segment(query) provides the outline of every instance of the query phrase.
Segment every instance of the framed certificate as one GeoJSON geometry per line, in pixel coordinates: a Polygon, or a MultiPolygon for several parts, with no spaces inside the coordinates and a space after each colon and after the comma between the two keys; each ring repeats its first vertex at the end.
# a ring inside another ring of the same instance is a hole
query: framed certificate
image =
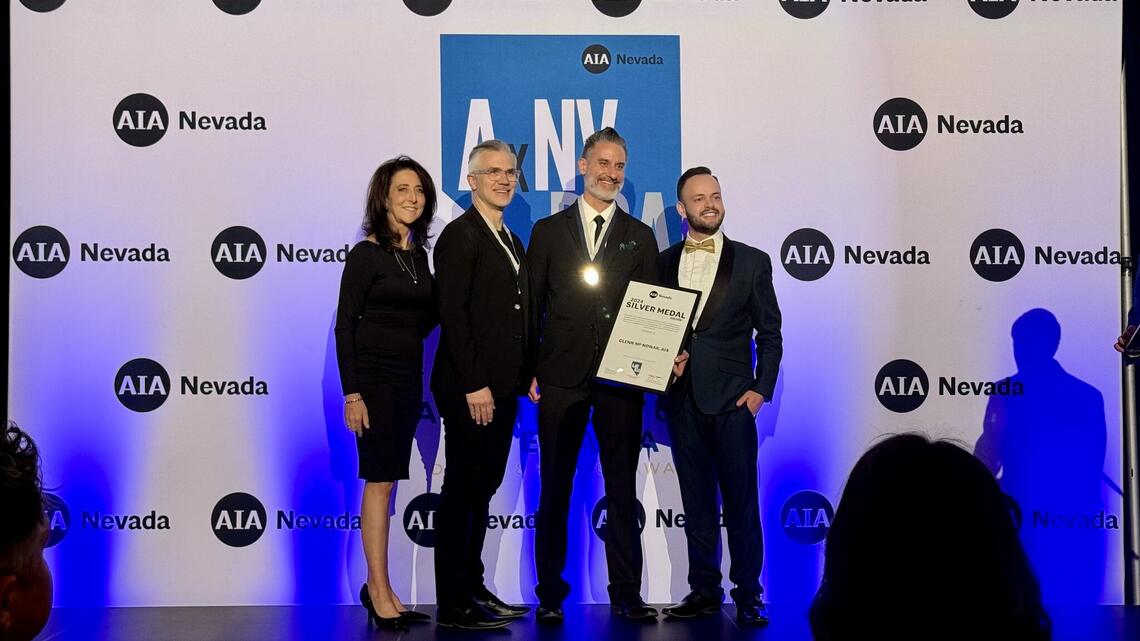
{"type": "Polygon", "coordinates": [[[630,281],[623,298],[611,333],[598,366],[595,378],[657,393],[665,393],[672,382],[672,369],[675,357],[680,354],[697,309],[701,293],[695,290],[672,288],[635,281],[630,281]]]}

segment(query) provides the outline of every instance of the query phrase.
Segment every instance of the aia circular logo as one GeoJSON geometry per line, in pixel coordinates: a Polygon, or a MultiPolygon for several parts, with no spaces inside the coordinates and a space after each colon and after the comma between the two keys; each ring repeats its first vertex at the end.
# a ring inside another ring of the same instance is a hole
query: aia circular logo
{"type": "Polygon", "coordinates": [[[610,52],[605,46],[598,44],[589,45],[583,52],[582,57],[582,66],[589,72],[593,74],[600,74],[608,70],[612,61],[610,52]]]}
{"type": "Polygon", "coordinates": [[[828,8],[829,4],[828,0],[779,0],[780,6],[790,15],[799,19],[809,19],[817,17],[821,14],[828,8]]]}
{"type": "Polygon", "coordinates": [[[970,249],[970,262],[975,272],[984,279],[994,282],[1001,282],[1011,279],[1019,273],[1025,262],[1025,249],[1019,238],[1008,230],[996,228],[981,233],[973,242],[970,249]]]}
{"type": "Polygon", "coordinates": [[[597,10],[609,17],[624,17],[629,15],[638,9],[642,0],[593,0],[593,3],[597,10]]]}
{"type": "Polygon", "coordinates": [[[992,19],[998,19],[1003,18],[1011,14],[1018,7],[1018,0],[967,0],[968,4],[975,13],[983,18],[992,19]]]}
{"type": "Polygon", "coordinates": [[[157,143],[165,134],[169,125],[169,117],[166,108],[158,98],[144,93],[137,93],[126,97],[118,103],[113,113],[113,126],[120,139],[127,144],[137,147],[145,147],[157,143]]]}
{"type": "Polygon", "coordinates": [[[409,10],[418,15],[428,17],[439,15],[450,6],[452,0],[403,0],[409,10]]]}
{"type": "Polygon", "coordinates": [[[261,501],[251,494],[240,492],[236,492],[227,495],[218,501],[211,514],[211,527],[218,540],[231,547],[245,547],[254,543],[263,535],[267,521],[267,513],[261,501]]]}
{"type": "Polygon", "coordinates": [[[659,292],[655,290],[651,290],[649,293],[649,297],[652,299],[659,297],[659,292]]]}
{"type": "Polygon", "coordinates": [[[924,111],[919,104],[907,98],[897,97],[886,101],[879,107],[874,116],[873,129],[877,138],[884,146],[896,151],[905,151],[916,147],[925,137],[929,121],[924,111]]]}
{"type": "Polygon", "coordinates": [[[404,529],[409,539],[421,547],[433,548],[436,543],[435,518],[440,504],[440,495],[436,493],[424,493],[412,499],[405,509],[402,520],[404,529]]]}
{"type": "Polygon", "coordinates": [[[70,256],[70,248],[67,239],[60,231],[48,226],[34,226],[21,233],[14,242],[12,252],[14,262],[23,273],[33,278],[44,279],[57,275],[66,267],[70,256]]]}
{"type": "MultiPolygon", "coordinates": [[[[591,524],[596,535],[600,540],[605,541],[608,527],[608,505],[607,498],[604,496],[597,501],[592,511],[591,518],[591,524]]],[[[635,503],[638,531],[643,531],[646,523],[646,513],[642,504],[639,500],[635,499],[635,503]]]]}
{"type": "Polygon", "coordinates": [[[43,492],[43,510],[44,518],[49,530],[48,538],[45,547],[49,548],[59,544],[66,536],[69,530],[71,521],[70,512],[68,507],[61,497],[53,493],[43,492]]]}
{"type": "Polygon", "coordinates": [[[64,4],[65,0],[20,0],[21,4],[31,11],[42,13],[50,12],[56,10],[64,4]]]}
{"type": "Polygon", "coordinates": [[[834,518],[834,509],[830,501],[821,493],[810,490],[802,490],[792,495],[784,502],[780,513],[781,523],[786,534],[795,542],[807,545],[818,544],[825,539],[834,518]]]}
{"type": "Polygon", "coordinates": [[[915,362],[905,359],[898,359],[888,363],[881,368],[875,378],[874,389],[879,402],[888,410],[898,413],[910,412],[921,406],[926,399],[929,389],[929,379],[923,368],[915,362]]]}
{"type": "Polygon", "coordinates": [[[122,365],[115,376],[114,384],[116,396],[122,405],[135,412],[150,412],[161,406],[169,396],[170,386],[170,378],[164,367],[156,361],[146,358],[136,358],[122,365]]]}
{"type": "Polygon", "coordinates": [[[265,263],[266,247],[264,240],[257,232],[250,228],[242,226],[233,226],[224,230],[217,235],[211,246],[211,258],[216,269],[226,277],[237,280],[247,279],[258,273],[265,263]]]}
{"type": "Polygon", "coordinates": [[[250,13],[259,6],[262,0],[213,0],[217,8],[226,13],[232,15],[242,15],[250,13]]]}
{"type": "Polygon", "coordinates": [[[831,270],[835,257],[835,249],[829,238],[821,231],[810,228],[803,228],[790,233],[781,247],[781,261],[788,274],[800,281],[812,281],[820,279],[831,270]]]}

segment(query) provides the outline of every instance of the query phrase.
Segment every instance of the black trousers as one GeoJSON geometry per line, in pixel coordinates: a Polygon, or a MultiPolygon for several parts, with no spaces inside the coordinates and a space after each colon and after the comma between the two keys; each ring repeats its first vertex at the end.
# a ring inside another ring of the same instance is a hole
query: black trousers
{"type": "Polygon", "coordinates": [[[611,603],[640,597],[642,562],[640,534],[636,516],[636,469],[642,437],[641,420],[643,397],[641,391],[612,387],[591,382],[577,388],[564,388],[548,385],[542,386],[539,407],[539,440],[541,479],[540,503],[536,519],[535,548],[537,580],[536,594],[541,604],[556,608],[569,594],[570,586],[561,576],[566,563],[568,515],[572,485],[578,457],[592,409],[608,508],[605,546],[611,603]]]}
{"type": "Polygon", "coordinates": [[[437,406],[444,421],[445,447],[445,465],[440,504],[436,516],[435,570],[438,605],[442,608],[464,608],[469,606],[475,593],[484,586],[484,566],[481,558],[487,527],[490,500],[501,484],[507,463],[518,406],[518,397],[496,398],[492,423],[481,427],[472,420],[464,397],[436,396],[437,406]]]}
{"type": "Polygon", "coordinates": [[[723,596],[718,550],[720,539],[717,488],[723,500],[724,519],[731,562],[729,579],[736,585],[730,596],[737,602],[747,602],[763,593],[759,581],[763,558],[763,544],[758,497],[757,459],[758,445],[755,419],[745,406],[717,415],[702,414],[693,402],[690,389],[676,410],[668,416],[668,426],[686,520],[685,527],[689,563],[688,580],[692,591],[715,597],[723,596]]]}

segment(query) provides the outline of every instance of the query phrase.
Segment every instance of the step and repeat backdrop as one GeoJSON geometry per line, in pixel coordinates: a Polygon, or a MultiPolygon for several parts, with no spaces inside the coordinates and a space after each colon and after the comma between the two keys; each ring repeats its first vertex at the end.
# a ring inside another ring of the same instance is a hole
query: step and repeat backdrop
{"type": "MultiPolygon", "coordinates": [[[[1004,487],[1049,601],[1119,603],[1121,589],[1120,361],[1110,346],[1119,332],[1119,120],[1120,2],[1023,0],[184,0],[19,0],[11,2],[11,303],[8,390],[12,415],[42,446],[58,606],[349,603],[363,578],[355,445],[343,422],[332,330],[342,261],[359,234],[367,180],[380,161],[408,153],[435,176],[441,200],[435,233],[469,204],[464,156],[478,141],[497,136],[514,146],[524,175],[506,221],[526,242],[532,223],[562,208],[582,186],[574,163],[588,134],[613,125],[628,139],[631,151],[621,205],[653,228],[661,249],[683,237],[673,188],[683,168],[707,164],[722,181],[727,235],[770,253],[784,322],[785,352],[776,395],[757,417],[767,596],[774,602],[810,599],[820,577],[824,539],[850,466],[881,435],[910,431],[959,440],[992,467],[1004,487]]],[[[533,533],[539,481],[535,409],[524,401],[505,481],[494,499],[485,554],[488,585],[507,601],[534,601],[533,533]]],[[[676,601],[687,593],[684,520],[667,432],[650,397],[637,473],[645,554],[644,596],[651,602],[676,601]]],[[[400,483],[393,508],[392,579],[406,602],[433,603],[434,512],[444,466],[440,418],[425,393],[409,480],[400,483]]],[[[607,601],[602,539],[606,518],[596,442],[587,437],[576,478],[568,575],[577,601],[607,601]]],[[[913,506],[897,505],[895,526],[906,529],[913,506]]]]}

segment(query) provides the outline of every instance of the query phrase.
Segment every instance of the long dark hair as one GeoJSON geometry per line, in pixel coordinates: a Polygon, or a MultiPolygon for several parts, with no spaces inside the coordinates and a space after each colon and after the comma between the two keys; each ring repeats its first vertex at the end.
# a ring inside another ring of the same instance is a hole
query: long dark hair
{"type": "Polygon", "coordinates": [[[429,174],[416,160],[404,155],[386,161],[377,168],[370,181],[366,199],[364,220],[361,229],[366,234],[374,234],[380,246],[388,249],[396,246],[399,240],[393,236],[387,220],[387,210],[385,205],[394,175],[403,170],[412,170],[417,174],[424,192],[424,206],[422,215],[410,226],[412,239],[415,248],[426,250],[429,246],[429,230],[436,211],[437,201],[435,184],[429,174]]]}
{"type": "Polygon", "coordinates": [[[1051,637],[1051,623],[1041,603],[1040,588],[1019,539],[1009,503],[988,469],[975,457],[951,441],[931,441],[919,433],[893,436],[873,446],[857,461],[848,480],[827,537],[823,578],[809,615],[815,641],[870,639],[976,639],[1045,640],[1051,637]]]}

